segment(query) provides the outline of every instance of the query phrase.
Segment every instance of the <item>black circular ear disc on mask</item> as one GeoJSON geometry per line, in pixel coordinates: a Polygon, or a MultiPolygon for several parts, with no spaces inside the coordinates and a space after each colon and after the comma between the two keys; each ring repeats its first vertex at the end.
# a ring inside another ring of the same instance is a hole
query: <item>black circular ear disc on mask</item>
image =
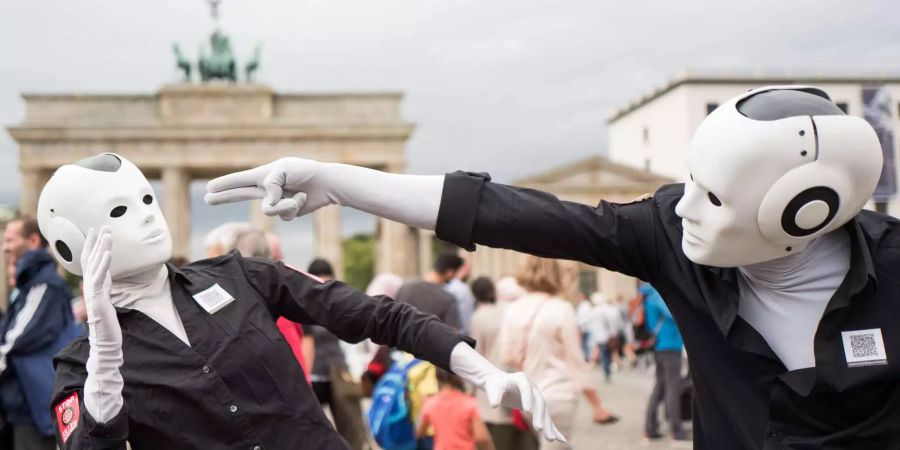
{"type": "Polygon", "coordinates": [[[838,212],[840,201],[838,194],[832,189],[824,186],[818,186],[804,190],[789,201],[782,214],[781,221],[782,227],[786,233],[794,237],[804,237],[812,235],[829,224],[838,212]],[[827,212],[821,209],[827,206],[827,212]]]}
{"type": "Polygon", "coordinates": [[[73,256],[70,248],[61,240],[56,240],[54,245],[60,257],[61,257],[67,262],[72,262],[73,256]]]}

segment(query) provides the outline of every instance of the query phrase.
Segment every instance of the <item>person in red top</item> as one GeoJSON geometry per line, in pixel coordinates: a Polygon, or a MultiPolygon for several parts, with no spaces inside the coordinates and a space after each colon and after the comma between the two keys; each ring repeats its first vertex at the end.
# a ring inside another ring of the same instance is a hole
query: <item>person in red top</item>
{"type": "Polygon", "coordinates": [[[440,387],[440,391],[424,403],[417,431],[417,437],[421,438],[427,435],[428,428],[433,426],[434,434],[434,450],[494,450],[494,446],[485,424],[481,418],[477,402],[474,398],[464,392],[465,385],[461,378],[437,367],[437,377],[440,387]]]}

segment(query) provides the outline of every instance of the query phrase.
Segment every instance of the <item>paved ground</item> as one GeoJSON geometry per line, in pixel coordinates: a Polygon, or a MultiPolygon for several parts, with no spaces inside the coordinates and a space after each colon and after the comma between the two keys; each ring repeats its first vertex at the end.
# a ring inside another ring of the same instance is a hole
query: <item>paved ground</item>
{"type": "Polygon", "coordinates": [[[595,381],[604,404],[622,420],[612,425],[596,425],[591,422],[590,408],[583,402],[579,405],[578,422],[576,426],[576,432],[571,441],[575,450],[611,450],[691,448],[690,444],[673,445],[666,439],[649,443],[643,443],[643,431],[646,403],[653,385],[653,375],[643,370],[629,370],[615,373],[611,383],[603,382],[598,372],[595,381]]]}

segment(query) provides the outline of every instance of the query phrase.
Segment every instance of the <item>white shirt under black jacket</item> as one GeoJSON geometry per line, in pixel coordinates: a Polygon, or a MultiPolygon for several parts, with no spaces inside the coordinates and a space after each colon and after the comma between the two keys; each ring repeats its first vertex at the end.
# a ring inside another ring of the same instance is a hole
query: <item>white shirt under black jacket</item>
{"type": "Polygon", "coordinates": [[[850,267],[850,238],[845,230],[841,229],[816,239],[801,252],[775,260],[739,268],[740,298],[739,315],[760,333],[788,370],[815,367],[814,337],[823,313],[829,301],[844,279],[850,267]]]}

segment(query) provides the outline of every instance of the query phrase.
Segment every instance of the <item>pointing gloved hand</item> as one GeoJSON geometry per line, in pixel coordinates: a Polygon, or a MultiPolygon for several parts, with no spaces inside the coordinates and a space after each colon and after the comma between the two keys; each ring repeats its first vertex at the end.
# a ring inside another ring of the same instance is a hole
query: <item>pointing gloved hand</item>
{"type": "Polygon", "coordinates": [[[298,216],[310,213],[324,206],[332,204],[348,206],[386,218],[420,228],[433,230],[436,222],[443,188],[444,176],[426,176],[393,174],[345,164],[324,163],[300,158],[284,158],[256,168],[223,176],[212,180],[208,183],[205,201],[211,205],[258,199],[262,199],[262,213],[271,216],[278,216],[285,220],[290,220],[298,216]]]}
{"type": "Polygon", "coordinates": [[[451,370],[457,375],[485,392],[492,407],[496,408],[501,404],[508,407],[517,409],[531,415],[534,429],[538,432],[548,441],[554,441],[566,442],[566,438],[559,432],[551,419],[549,409],[541,393],[522,372],[508,373],[501,371],[475,350],[465,343],[459,343],[452,349],[450,362],[451,370]]]}
{"type": "Polygon", "coordinates": [[[84,406],[97,423],[106,423],[117,415],[124,403],[122,395],[123,381],[119,368],[123,364],[122,341],[122,334],[115,310],[111,302],[111,278],[110,273],[112,237],[109,228],[104,226],[98,233],[94,228],[89,230],[81,257],[90,349],[86,365],[87,375],[84,386],[84,406]]]}

